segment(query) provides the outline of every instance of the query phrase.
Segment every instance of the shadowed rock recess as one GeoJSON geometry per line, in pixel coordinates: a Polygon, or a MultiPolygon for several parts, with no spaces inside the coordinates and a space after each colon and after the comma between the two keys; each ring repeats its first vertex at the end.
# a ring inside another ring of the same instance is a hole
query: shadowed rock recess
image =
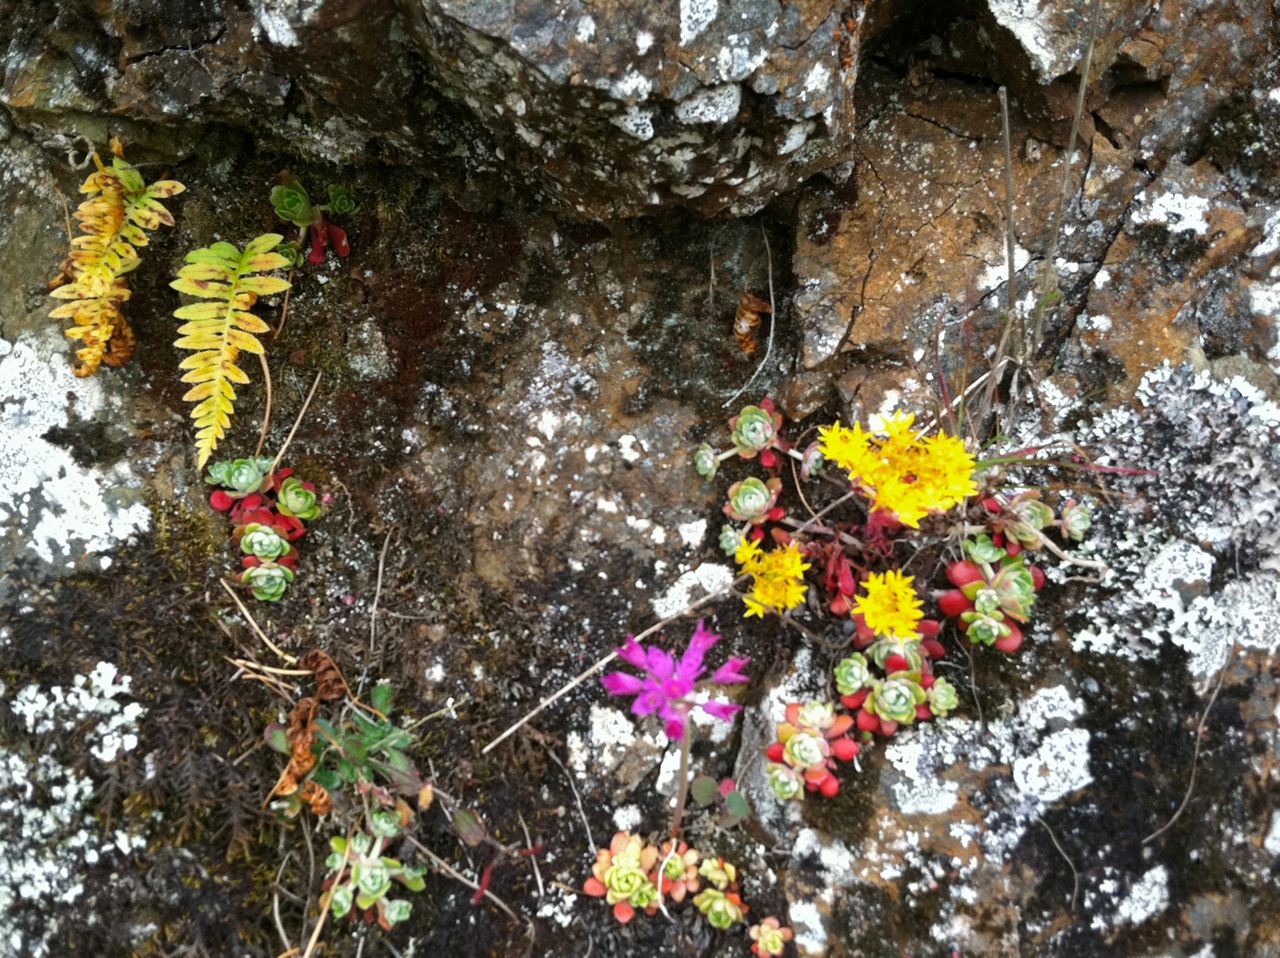
{"type": "MultiPolygon", "coordinates": [[[[306,524],[296,580],[278,603],[245,600],[270,642],[294,656],[321,648],[371,701],[381,679],[394,688],[395,719],[415,724],[411,759],[444,797],[416,817],[413,836],[467,882],[485,882],[511,914],[436,865],[393,930],[331,917],[312,955],[701,956],[749,954],[745,925],[717,932],[689,904],[623,925],[583,891],[596,856],[619,828],[660,839],[668,826],[679,750],[592,677],[493,750],[484,745],[633,634],[734,579],[718,543],[726,483],[695,474],[692,452],[704,441],[723,448],[736,409],[771,395],[798,435],[902,408],[930,417],[990,366],[1009,310],[1006,238],[1012,232],[1016,317],[1012,342],[1043,312],[1016,404],[1007,375],[994,395],[1006,449],[1057,450],[1026,482],[1078,489],[1093,506],[1093,527],[1078,552],[1111,572],[1100,586],[1046,561],[1050,580],[1015,656],[942,636],[961,705],[948,717],[901,730],[843,765],[836,798],[781,804],[768,789],[762,756],[788,703],[829,696],[831,669],[849,638],[821,614],[818,576],[801,632],[723,595],[698,609],[725,638],[712,655],[752,656],[740,719],[696,732],[693,766],[719,779],[732,775],[754,809],[746,826],[719,830],[704,809],[690,811],[686,838],[739,866],[748,925],[773,914],[794,930],[786,955],[845,956],[1280,956],[1280,75],[1275,5],[1267,3],[837,0],[0,0],[0,956],[272,956],[306,953],[323,892],[333,817],[277,819],[265,805],[286,764],[263,740],[316,683],[284,675],[280,695],[229,660],[289,668],[263,643],[220,584],[241,571],[227,520],[196,468],[171,285],[185,255],[216,242],[298,231],[275,217],[270,190],[289,169],[319,202],[338,184],[360,204],[347,216],[350,254],[295,269],[279,336],[262,334],[272,386],[264,455],[284,444],[319,373],[283,464],[315,484],[325,510],[306,524]],[[165,200],[176,225],[149,232],[122,306],[139,344],[130,364],[76,379],[50,295],[81,186],[115,136],[147,182],[178,179],[186,192],[165,200]],[[771,302],[753,355],[735,340],[735,313],[744,291],[771,302]],[[492,838],[537,855],[461,841],[456,808],[474,810],[492,838]],[[1009,95],[1013,217],[1007,226],[1000,88],[1009,95]],[[1095,27],[1083,112],[1069,139],[1088,40],[1095,27]]],[[[260,369],[247,355],[234,416],[214,458],[252,457],[268,400],[260,369]]],[[[275,329],[286,300],[265,295],[254,311],[275,329]]],[[[664,648],[682,643],[693,616],[672,624],[664,648]]],[[[722,466],[730,482],[747,475],[739,460],[722,466]]],[[[398,841],[384,853],[426,860],[398,841]]]]}

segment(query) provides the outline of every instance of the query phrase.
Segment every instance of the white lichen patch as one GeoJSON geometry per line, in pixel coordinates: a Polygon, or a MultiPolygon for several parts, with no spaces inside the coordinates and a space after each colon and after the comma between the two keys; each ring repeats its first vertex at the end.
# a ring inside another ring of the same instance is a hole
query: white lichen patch
{"type": "Polygon", "coordinates": [[[716,563],[703,563],[696,568],[684,572],[660,595],[654,598],[651,603],[655,613],[661,620],[674,615],[690,605],[694,599],[729,587],[735,579],[734,573],[729,567],[716,563]]]}
{"type": "Polygon", "coordinates": [[[1169,906],[1169,876],[1167,868],[1163,865],[1159,865],[1146,872],[1133,886],[1126,897],[1119,902],[1116,911],[1116,919],[1120,922],[1133,925],[1141,924],[1164,911],[1169,906]]]}
{"type": "Polygon", "coordinates": [[[676,116],[682,124],[707,124],[722,125],[734,119],[741,105],[741,87],[735,83],[701,89],[691,94],[679,103],[676,108],[676,116]]]}
{"type": "Polygon", "coordinates": [[[709,27],[718,14],[718,0],[680,0],[680,46],[686,46],[709,27]]]}
{"type": "Polygon", "coordinates": [[[79,466],[69,451],[48,441],[50,431],[70,425],[68,396],[73,394],[76,420],[88,420],[115,406],[107,400],[99,383],[75,377],[65,356],[50,348],[39,349],[26,339],[13,344],[0,339],[0,398],[7,397],[0,407],[0,534],[15,553],[28,546],[43,562],[72,567],[77,557],[107,551],[150,526],[150,512],[142,503],[126,501],[138,485],[129,465],[123,462],[109,469],[79,466]]]}
{"type": "Polygon", "coordinates": [[[1199,235],[1207,234],[1209,227],[1207,217],[1211,204],[1207,197],[1171,190],[1149,196],[1146,191],[1135,198],[1135,208],[1131,214],[1131,221],[1137,224],[1156,224],[1165,226],[1174,233],[1190,230],[1199,235]]]}
{"type": "Polygon", "coordinates": [[[0,857],[6,865],[0,872],[0,941],[10,954],[40,958],[50,953],[46,942],[62,923],[56,906],[74,904],[84,893],[87,869],[114,855],[130,853],[146,844],[144,838],[118,830],[108,837],[100,833],[92,814],[93,782],[75,769],[85,749],[98,763],[107,763],[138,746],[137,721],[144,711],[141,705],[119,701],[129,695],[130,680],[111,663],[101,662],[90,673],[77,675],[69,688],[29,686],[20,689],[9,703],[9,709],[20,718],[29,740],[0,747],[0,857]],[[40,909],[43,936],[36,937],[16,917],[19,903],[40,909]]]}

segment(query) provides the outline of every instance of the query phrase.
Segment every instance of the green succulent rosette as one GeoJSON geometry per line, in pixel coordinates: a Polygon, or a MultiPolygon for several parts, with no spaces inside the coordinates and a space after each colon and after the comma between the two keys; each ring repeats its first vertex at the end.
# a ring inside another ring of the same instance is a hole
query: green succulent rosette
{"type": "Polygon", "coordinates": [[[835,671],[835,679],[837,688],[841,695],[853,695],[865,688],[870,688],[876,680],[870,670],[866,657],[860,653],[854,653],[838,662],[835,671]]]}
{"type": "Polygon", "coordinates": [[[768,763],[766,770],[767,778],[770,786],[777,797],[783,801],[804,799],[804,783],[800,776],[789,766],[779,763],[768,763]]]}
{"type": "Polygon", "coordinates": [[[693,900],[695,905],[706,917],[713,927],[722,930],[727,930],[734,924],[743,920],[744,914],[740,904],[731,899],[726,893],[718,889],[710,888],[699,893],[693,900]]]}
{"type": "Polygon", "coordinates": [[[657,889],[640,865],[638,856],[624,854],[615,859],[605,874],[603,882],[607,890],[606,899],[610,905],[625,901],[637,908],[643,908],[657,899],[657,889]]]}
{"type": "Polygon", "coordinates": [[[274,459],[267,457],[255,457],[217,462],[210,465],[205,480],[207,484],[219,486],[234,495],[244,496],[260,490],[269,472],[274,459]]]}
{"type": "Polygon", "coordinates": [[[318,210],[313,205],[305,188],[300,181],[286,173],[284,176],[285,182],[272,188],[270,200],[276,214],[279,218],[300,228],[312,227],[319,217],[318,210]]]}
{"type": "Polygon", "coordinates": [[[346,187],[339,185],[330,184],[327,188],[329,200],[327,208],[331,215],[347,216],[357,213],[360,207],[350,195],[346,187]]]}
{"type": "Polygon", "coordinates": [[[956,689],[946,678],[937,678],[934,683],[927,691],[928,705],[935,716],[944,717],[959,706],[959,697],[956,689]]]}
{"type": "Polygon", "coordinates": [[[245,569],[240,573],[239,581],[250,589],[254,597],[261,601],[279,601],[295,578],[294,572],[286,566],[280,565],[274,562],[263,562],[262,564],[245,569]]]}
{"type": "Polygon", "coordinates": [[[916,707],[926,702],[927,692],[919,685],[918,673],[904,672],[896,672],[873,687],[864,704],[865,709],[882,719],[900,724],[913,724],[916,718],[916,707]]]}
{"type": "Polygon", "coordinates": [[[772,479],[767,483],[755,477],[751,477],[732,485],[728,491],[729,502],[725,509],[730,518],[736,521],[762,522],[776,503],[781,486],[780,480],[772,479]]]}
{"type": "Polygon", "coordinates": [[[786,740],[783,752],[786,763],[794,768],[807,768],[820,765],[829,757],[830,750],[825,738],[820,734],[807,731],[798,731],[786,740]]]}
{"type": "Polygon", "coordinates": [[[732,429],[732,440],[740,456],[744,458],[752,458],[759,452],[770,447],[774,443],[777,433],[777,417],[761,407],[750,405],[743,408],[730,424],[732,429]]]}
{"type": "Polygon", "coordinates": [[[1063,532],[1073,540],[1080,541],[1091,527],[1092,521],[1091,513],[1087,505],[1069,500],[1061,507],[1061,522],[1063,532]]]}
{"type": "Polygon", "coordinates": [[[239,544],[243,553],[255,556],[263,560],[275,560],[287,554],[291,548],[290,543],[272,527],[259,523],[248,523],[239,544]]]}
{"type": "Polygon", "coordinates": [[[729,524],[724,524],[722,528],[718,542],[719,547],[727,556],[734,556],[744,541],[744,537],[741,531],[729,524]]]}
{"type": "Polygon", "coordinates": [[[694,455],[694,462],[695,468],[699,475],[709,480],[713,479],[717,472],[720,461],[718,452],[708,444],[704,443],[699,446],[694,455]]]}
{"type": "Polygon", "coordinates": [[[303,482],[295,477],[290,476],[284,480],[278,494],[277,508],[282,514],[305,520],[313,519],[320,515],[321,509],[316,493],[305,488],[303,482]]]}

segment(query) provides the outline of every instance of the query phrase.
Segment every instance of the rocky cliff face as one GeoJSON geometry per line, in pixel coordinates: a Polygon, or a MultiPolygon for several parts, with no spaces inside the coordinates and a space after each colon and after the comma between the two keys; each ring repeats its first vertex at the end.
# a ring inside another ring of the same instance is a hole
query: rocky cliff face
{"type": "MultiPolygon", "coordinates": [[[[779,914],[797,931],[790,955],[1267,955],[1280,948],[1273,874],[1280,851],[1274,633],[1280,358],[1280,85],[1273,9],[1265,4],[1100,4],[1081,126],[1068,164],[1069,130],[1092,17],[1065,3],[875,4],[694,0],[669,5],[611,2],[16,3],[0,0],[0,638],[0,943],[0,954],[276,954],[295,944],[322,878],[309,868],[297,821],[281,831],[260,808],[281,769],[256,743],[280,706],[260,684],[235,680],[223,656],[273,661],[218,584],[239,560],[192,461],[169,282],[189,249],[281,229],[267,197],[285,167],[321,197],[328,182],[347,185],[363,207],[344,222],[353,252],[296,270],[286,326],[268,348],[274,403],[265,449],[279,450],[318,371],[323,376],[288,456],[333,499],[307,536],[298,580],[281,603],[251,605],[265,635],[292,652],[324,647],[354,681],[390,678],[406,714],[423,718],[421,761],[483,815],[501,842],[542,841],[541,870],[503,865],[490,886],[529,923],[469,902],[472,891],[436,875],[409,922],[386,939],[401,954],[743,954],[748,944],[684,913],[617,926],[603,904],[579,894],[597,846],[622,826],[656,834],[664,825],[676,753],[662,735],[585,682],[492,753],[480,747],[620,642],[733,578],[717,543],[724,486],[700,482],[689,461],[698,442],[724,443],[728,415],[768,393],[803,427],[903,408],[927,411],[987,370],[1007,310],[1005,159],[997,87],[1010,95],[1016,317],[1043,330],[1029,394],[1001,420],[1016,448],[1065,436],[1097,470],[1064,474],[1095,500],[1091,554],[1114,569],[1106,584],[1051,583],[1037,627],[1016,659],[948,652],[964,701],[952,718],[900,734],[847,773],[837,799],[780,807],[763,787],[759,750],[788,699],[825,693],[830,650],[774,620],[745,622],[736,597],[706,606],[734,654],[756,658],[742,726],[694,750],[701,771],[737,777],[757,808],[754,824],[728,834],[695,817],[690,832],[739,862],[753,915],[779,914]],[[174,230],[156,233],[129,279],[128,315],[141,341],[132,366],[76,380],[49,299],[88,152],[115,134],[148,178],[182,179],[174,230]],[[734,340],[735,309],[744,290],[774,302],[750,356],[734,340]]],[[[251,455],[267,400],[256,371],[239,398],[227,455],[251,455]]],[[[469,876],[482,874],[489,850],[461,846],[443,818],[427,818],[420,837],[469,876]]],[[[380,953],[344,923],[332,933],[331,954],[380,953]]],[[[276,324],[284,302],[268,296],[257,310],[276,324]]]]}

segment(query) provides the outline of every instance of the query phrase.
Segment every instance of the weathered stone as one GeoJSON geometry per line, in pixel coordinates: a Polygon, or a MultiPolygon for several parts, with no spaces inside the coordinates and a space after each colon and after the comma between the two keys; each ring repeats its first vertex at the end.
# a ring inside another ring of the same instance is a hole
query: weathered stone
{"type": "MultiPolygon", "coordinates": [[[[576,216],[632,215],[683,206],[704,212],[752,213],[814,173],[842,163],[850,148],[861,17],[833,0],[783,4],[773,0],[689,0],[665,14],[638,0],[582,5],[554,16],[540,3],[479,4],[437,0],[421,3],[363,0],[296,5],[254,2],[247,10],[217,3],[196,7],[152,2],[64,19],[26,10],[7,19],[10,45],[0,98],[26,124],[47,136],[59,131],[67,111],[121,116],[140,123],[132,138],[164,143],[141,124],[175,128],[165,148],[190,152],[193,124],[226,123],[324,160],[356,165],[384,153],[410,163],[462,151],[473,171],[499,172],[545,190],[545,200],[576,216]],[[456,118],[471,114],[465,138],[456,118]]],[[[97,141],[105,130],[90,120],[79,131],[97,141]]]]}
{"type": "MultiPolygon", "coordinates": [[[[1244,351],[1244,340],[1233,341],[1227,317],[1243,316],[1242,303],[1212,305],[1209,276],[1253,250],[1262,236],[1261,223],[1247,215],[1216,173],[1204,162],[1189,168],[1173,160],[1163,174],[1138,195],[1090,288],[1084,313],[1079,317],[1075,339],[1077,349],[1086,354],[1103,354],[1123,367],[1126,378],[1119,386],[1122,394],[1130,394],[1144,373],[1164,361],[1206,363],[1205,348],[1211,337],[1226,338],[1230,345],[1215,350],[1219,355],[1244,351]]],[[[1219,280],[1236,286],[1239,282],[1239,263],[1219,280]]]]}

